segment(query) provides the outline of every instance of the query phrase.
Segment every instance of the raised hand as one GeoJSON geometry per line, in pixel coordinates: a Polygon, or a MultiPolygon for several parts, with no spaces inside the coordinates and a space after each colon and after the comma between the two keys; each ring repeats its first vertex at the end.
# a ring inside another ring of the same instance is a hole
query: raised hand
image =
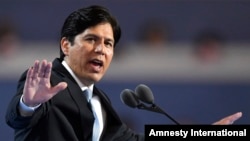
{"type": "Polygon", "coordinates": [[[212,124],[215,125],[231,125],[232,124],[241,117],[242,117],[242,113],[240,112],[236,112],[238,113],[233,114],[222,119],[212,124]]]}
{"type": "Polygon", "coordinates": [[[47,62],[47,60],[43,60],[40,65],[40,61],[38,60],[36,60],[33,66],[28,70],[26,79],[23,92],[23,102],[28,106],[33,107],[39,104],[43,103],[47,101],[57,94],[60,91],[66,88],[67,87],[67,83],[65,82],[61,82],[56,85],[57,86],[51,87],[50,80],[52,65],[52,63],[51,62],[47,62]]]}

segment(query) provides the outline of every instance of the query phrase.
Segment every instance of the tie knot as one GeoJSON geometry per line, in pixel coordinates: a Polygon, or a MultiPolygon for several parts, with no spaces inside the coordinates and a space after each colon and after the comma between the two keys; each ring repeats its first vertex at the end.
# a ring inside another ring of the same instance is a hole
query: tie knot
{"type": "Polygon", "coordinates": [[[92,99],[92,94],[90,90],[88,89],[84,90],[83,92],[87,99],[87,101],[90,101],[91,97],[92,99]]]}

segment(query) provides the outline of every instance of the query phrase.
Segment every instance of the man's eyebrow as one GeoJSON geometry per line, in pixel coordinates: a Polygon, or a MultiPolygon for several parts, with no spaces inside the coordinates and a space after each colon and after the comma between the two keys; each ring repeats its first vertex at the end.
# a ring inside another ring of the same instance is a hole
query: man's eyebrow
{"type": "Polygon", "coordinates": [[[87,34],[83,37],[99,37],[97,35],[89,33],[90,34],[87,34]]]}
{"type": "MultiPolygon", "coordinates": [[[[95,34],[90,33],[84,36],[87,37],[92,37],[99,38],[101,37],[95,34]]],[[[109,38],[105,38],[105,40],[110,41],[114,43],[115,42],[114,39],[109,38]]]]}

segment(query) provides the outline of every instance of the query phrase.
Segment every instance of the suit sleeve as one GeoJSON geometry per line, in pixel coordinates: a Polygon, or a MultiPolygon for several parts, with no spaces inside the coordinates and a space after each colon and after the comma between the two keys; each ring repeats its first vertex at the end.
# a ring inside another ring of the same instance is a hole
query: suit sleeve
{"type": "Polygon", "coordinates": [[[23,90],[26,78],[27,71],[25,71],[20,78],[18,82],[17,88],[17,92],[16,93],[11,100],[8,106],[5,117],[6,121],[6,122],[11,128],[15,129],[19,129],[26,128],[30,126],[32,126],[32,121],[35,122],[35,117],[41,117],[41,112],[40,108],[36,110],[34,114],[32,116],[22,117],[19,111],[19,105],[20,99],[23,93],[23,90]],[[36,113],[40,113],[40,115],[38,114],[36,113]],[[37,116],[34,116],[35,115],[37,116]]]}

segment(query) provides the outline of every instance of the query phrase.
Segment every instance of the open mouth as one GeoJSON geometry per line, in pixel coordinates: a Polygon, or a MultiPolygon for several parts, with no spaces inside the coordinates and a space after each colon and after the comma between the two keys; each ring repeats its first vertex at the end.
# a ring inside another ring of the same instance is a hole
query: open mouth
{"type": "Polygon", "coordinates": [[[94,65],[102,67],[103,65],[103,61],[96,59],[92,60],[91,59],[91,63],[94,65]]]}
{"type": "Polygon", "coordinates": [[[103,61],[96,59],[91,60],[90,62],[92,66],[94,71],[96,72],[100,72],[100,70],[103,66],[104,62],[103,64],[103,61]]]}

